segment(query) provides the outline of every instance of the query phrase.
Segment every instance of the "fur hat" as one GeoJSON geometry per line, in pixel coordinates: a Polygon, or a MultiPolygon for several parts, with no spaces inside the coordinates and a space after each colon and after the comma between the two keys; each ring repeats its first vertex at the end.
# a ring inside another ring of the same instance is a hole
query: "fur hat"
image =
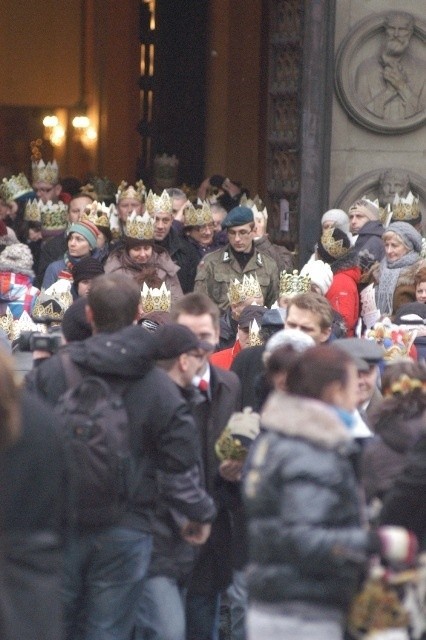
{"type": "Polygon", "coordinates": [[[338,228],[349,236],[350,232],[350,221],[348,216],[344,210],[338,209],[331,209],[324,213],[321,219],[321,224],[328,222],[332,222],[334,227],[338,228]]]}
{"type": "Polygon", "coordinates": [[[312,260],[304,265],[300,273],[301,276],[307,276],[311,279],[311,284],[316,285],[321,291],[322,295],[325,295],[331,286],[333,278],[333,273],[329,264],[321,260],[312,260]]]}
{"type": "Polygon", "coordinates": [[[19,273],[33,277],[34,275],[32,268],[33,266],[33,256],[28,246],[20,243],[16,243],[5,247],[5,248],[0,254],[0,271],[8,271],[16,273],[19,273]]]}

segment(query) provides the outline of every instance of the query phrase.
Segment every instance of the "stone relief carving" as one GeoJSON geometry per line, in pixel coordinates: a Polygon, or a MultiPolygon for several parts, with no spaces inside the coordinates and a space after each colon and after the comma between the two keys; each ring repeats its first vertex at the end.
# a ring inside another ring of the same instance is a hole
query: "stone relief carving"
{"type": "Polygon", "coordinates": [[[410,190],[420,198],[420,209],[423,214],[422,226],[425,233],[426,229],[426,179],[422,176],[412,171],[402,168],[388,167],[382,170],[373,170],[363,174],[348,184],[340,194],[332,205],[333,207],[340,208],[346,211],[353,202],[364,195],[373,200],[377,198],[382,206],[388,203],[392,204],[395,194],[406,196],[410,190]]]}
{"type": "Polygon", "coordinates": [[[386,13],[373,14],[354,27],[340,45],[336,61],[336,90],[345,109],[361,124],[375,131],[386,133],[399,133],[410,130],[422,125],[426,118],[426,25],[419,19],[408,13],[400,11],[394,11],[386,13]]]}

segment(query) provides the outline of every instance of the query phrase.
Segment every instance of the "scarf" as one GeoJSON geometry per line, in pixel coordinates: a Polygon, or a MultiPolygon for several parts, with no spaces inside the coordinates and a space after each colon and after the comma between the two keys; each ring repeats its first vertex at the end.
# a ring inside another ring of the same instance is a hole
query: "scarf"
{"type": "Polygon", "coordinates": [[[376,288],[376,304],[382,315],[388,315],[392,314],[393,308],[393,299],[394,293],[400,274],[403,269],[412,265],[419,260],[419,254],[415,251],[411,251],[392,263],[388,263],[386,259],[382,260],[380,267],[380,276],[378,285],[376,288]]]}

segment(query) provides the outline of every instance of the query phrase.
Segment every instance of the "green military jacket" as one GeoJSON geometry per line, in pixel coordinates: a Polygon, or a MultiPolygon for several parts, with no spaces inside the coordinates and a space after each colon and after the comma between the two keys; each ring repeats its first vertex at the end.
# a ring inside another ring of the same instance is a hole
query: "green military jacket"
{"type": "Polygon", "coordinates": [[[277,300],[279,291],[279,271],[276,262],[271,258],[256,250],[243,270],[230,250],[229,244],[220,249],[207,255],[199,264],[196,275],[194,291],[207,294],[218,306],[223,313],[229,306],[228,294],[229,283],[235,279],[242,281],[243,274],[250,275],[256,275],[263,293],[265,306],[269,307],[277,300]]]}

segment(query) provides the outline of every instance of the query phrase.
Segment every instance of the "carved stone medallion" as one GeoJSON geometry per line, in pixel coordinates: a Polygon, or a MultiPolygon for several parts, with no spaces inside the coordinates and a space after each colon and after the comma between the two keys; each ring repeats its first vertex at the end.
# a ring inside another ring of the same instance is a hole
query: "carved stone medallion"
{"type": "Polygon", "coordinates": [[[422,126],[426,119],[426,23],[414,15],[401,11],[391,11],[369,16],[357,24],[347,35],[342,42],[337,53],[335,74],[336,90],[341,103],[350,116],[363,126],[378,133],[397,134],[412,130],[422,126]]]}

